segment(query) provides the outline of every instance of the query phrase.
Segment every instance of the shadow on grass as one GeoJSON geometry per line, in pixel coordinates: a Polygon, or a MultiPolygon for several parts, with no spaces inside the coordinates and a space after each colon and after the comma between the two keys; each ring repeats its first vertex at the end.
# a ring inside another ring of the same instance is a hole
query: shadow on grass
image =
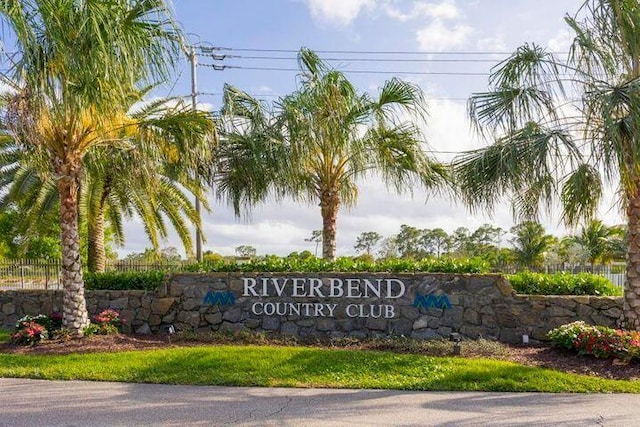
{"type": "Polygon", "coordinates": [[[51,379],[69,379],[201,385],[306,387],[422,390],[574,392],[640,392],[640,381],[616,381],[569,374],[496,360],[430,357],[382,352],[334,350],[294,347],[216,346],[119,353],[106,353],[60,356],[32,356],[0,355],[0,376],[51,379]]]}

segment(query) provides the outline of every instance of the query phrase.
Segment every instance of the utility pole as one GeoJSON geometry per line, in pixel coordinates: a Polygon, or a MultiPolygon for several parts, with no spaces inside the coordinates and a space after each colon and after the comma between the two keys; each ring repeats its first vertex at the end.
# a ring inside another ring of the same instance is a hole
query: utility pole
{"type": "MultiPolygon", "coordinates": [[[[197,109],[197,74],[196,76],[197,59],[195,47],[191,46],[188,51],[188,53],[191,69],[191,88],[192,108],[195,112],[197,109]]],[[[196,229],[196,260],[201,263],[203,259],[202,248],[202,234],[199,226],[196,229]]],[[[195,203],[195,208],[199,222],[201,222],[201,208],[199,199],[196,196],[195,203]]]]}

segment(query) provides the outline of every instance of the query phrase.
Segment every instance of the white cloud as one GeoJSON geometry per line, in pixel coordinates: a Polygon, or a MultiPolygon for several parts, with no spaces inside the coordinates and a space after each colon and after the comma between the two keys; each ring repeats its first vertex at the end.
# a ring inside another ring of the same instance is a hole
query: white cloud
{"type": "Polygon", "coordinates": [[[414,4],[410,11],[406,13],[403,12],[393,4],[384,4],[384,10],[388,16],[399,21],[404,22],[415,19],[426,17],[437,19],[455,19],[459,18],[461,14],[459,9],[456,5],[454,0],[444,0],[439,3],[435,2],[419,1],[414,3],[414,4]]]}
{"type": "Polygon", "coordinates": [[[371,9],[375,7],[375,0],[307,0],[307,4],[311,12],[312,17],[323,22],[328,22],[332,24],[343,26],[349,25],[359,14],[364,7],[371,9]]]}
{"type": "Polygon", "coordinates": [[[566,28],[561,30],[557,33],[550,39],[548,41],[546,45],[550,52],[567,52],[572,44],[575,35],[566,28]]]}
{"type": "Polygon", "coordinates": [[[425,130],[425,134],[430,147],[435,151],[444,152],[436,154],[438,159],[444,161],[451,160],[455,155],[448,152],[458,152],[478,148],[484,144],[472,130],[468,117],[466,106],[464,101],[432,100],[429,103],[429,116],[425,130]]]}
{"type": "MultiPolygon", "coordinates": [[[[507,45],[502,35],[495,35],[497,36],[488,37],[477,39],[475,44],[477,49],[480,51],[497,52],[506,52],[511,50],[507,45]]],[[[504,55],[493,55],[489,58],[492,58],[498,60],[504,59],[504,55]]]]}
{"type": "Polygon", "coordinates": [[[456,48],[465,44],[473,32],[473,28],[467,25],[461,24],[457,24],[449,26],[440,20],[434,20],[431,24],[417,31],[416,36],[420,49],[427,51],[444,51],[456,48]]]}
{"type": "Polygon", "coordinates": [[[418,2],[414,7],[414,15],[422,15],[431,17],[437,19],[455,19],[460,17],[460,12],[454,0],[445,0],[439,3],[425,2],[418,2]]]}

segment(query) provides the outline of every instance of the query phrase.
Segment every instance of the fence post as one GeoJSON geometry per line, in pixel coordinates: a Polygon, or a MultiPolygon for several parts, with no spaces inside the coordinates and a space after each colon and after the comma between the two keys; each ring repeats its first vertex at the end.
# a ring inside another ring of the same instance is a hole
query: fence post
{"type": "Polygon", "coordinates": [[[21,288],[24,289],[24,271],[23,264],[23,260],[22,257],[19,261],[19,268],[20,274],[21,288]]]}
{"type": "Polygon", "coordinates": [[[43,265],[45,265],[45,290],[48,290],[49,286],[48,287],[49,281],[49,269],[50,265],[48,259],[47,262],[43,265]]]}

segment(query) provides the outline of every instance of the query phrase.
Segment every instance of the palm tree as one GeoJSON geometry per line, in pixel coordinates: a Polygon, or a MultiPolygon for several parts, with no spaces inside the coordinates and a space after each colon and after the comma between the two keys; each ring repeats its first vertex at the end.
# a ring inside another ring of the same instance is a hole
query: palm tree
{"type": "Polygon", "coordinates": [[[323,257],[329,260],[335,258],[337,214],[341,206],[352,207],[357,202],[358,190],[357,182],[373,173],[379,173],[387,184],[398,192],[412,190],[418,183],[429,189],[438,189],[447,181],[447,171],[443,166],[426,156],[418,128],[413,122],[402,120],[401,113],[412,114],[422,119],[425,113],[422,93],[417,86],[395,79],[386,82],[375,99],[366,93],[360,94],[342,72],[332,69],[313,52],[304,48],[299,52],[300,76],[298,90],[276,102],[274,114],[268,115],[265,107],[245,93],[233,88],[227,88],[223,113],[227,122],[237,122],[228,138],[236,143],[241,139],[259,145],[261,155],[253,154],[250,158],[268,166],[263,169],[276,172],[266,172],[266,176],[273,179],[271,187],[259,182],[253,194],[264,194],[265,188],[273,188],[276,195],[289,195],[296,199],[319,204],[323,223],[323,257]]]}
{"type": "Polygon", "coordinates": [[[591,265],[592,271],[597,261],[603,263],[610,261],[616,257],[615,247],[619,246],[619,242],[624,238],[625,231],[619,227],[608,227],[599,220],[590,220],[587,224],[582,226],[580,234],[572,238],[573,241],[583,247],[586,251],[588,255],[588,260],[591,265]]]}
{"type": "MultiPolygon", "coordinates": [[[[168,235],[165,217],[182,240],[187,253],[191,253],[192,243],[189,223],[200,226],[199,217],[185,190],[197,196],[206,208],[207,203],[204,193],[211,180],[211,158],[215,137],[213,123],[205,113],[192,110],[182,102],[163,99],[140,106],[133,103],[143,101],[137,96],[132,99],[132,108],[125,118],[127,122],[121,135],[114,135],[114,140],[124,146],[108,146],[96,148],[85,157],[85,172],[80,183],[80,223],[87,227],[88,249],[87,257],[88,271],[103,272],[105,268],[105,224],[110,224],[117,244],[124,245],[123,219],[134,214],[142,220],[146,234],[157,251],[160,246],[160,240],[168,235]]],[[[19,200],[28,200],[28,222],[32,231],[37,231],[41,219],[50,210],[58,206],[58,194],[50,172],[45,168],[38,169],[38,164],[12,140],[6,140],[0,147],[0,207],[19,200]]]]}
{"type": "Polygon", "coordinates": [[[546,234],[544,227],[540,224],[532,221],[525,221],[512,227],[510,231],[515,236],[509,241],[513,244],[513,249],[512,253],[517,264],[526,268],[535,270],[540,268],[544,260],[545,253],[552,245],[554,240],[553,236],[546,234]]]}
{"type": "Polygon", "coordinates": [[[575,35],[570,53],[565,61],[535,45],[524,45],[494,69],[490,78],[491,91],[473,95],[469,102],[470,116],[482,134],[494,141],[490,146],[461,155],[454,163],[465,201],[474,209],[483,206],[491,208],[504,196],[512,196],[515,215],[523,218],[534,218],[541,205],[549,208],[558,198],[563,205],[563,218],[567,224],[574,225],[582,218],[593,218],[606,183],[618,185],[629,228],[627,271],[623,310],[623,324],[634,329],[640,329],[640,139],[640,26],[640,4],[636,1],[612,0],[585,0],[576,16],[567,16],[565,20],[575,35]]]}
{"type": "Polygon", "coordinates": [[[78,198],[85,157],[92,148],[112,144],[114,131],[121,131],[121,122],[115,130],[113,118],[120,107],[126,105],[131,89],[140,83],[152,85],[167,78],[179,51],[179,33],[163,0],[116,0],[103,2],[70,0],[41,0],[37,2],[18,0],[0,3],[0,15],[14,33],[21,56],[13,70],[13,80],[19,83],[16,94],[7,107],[6,122],[14,137],[29,150],[46,160],[59,194],[62,252],[63,326],[79,336],[89,323],[84,295],[78,228],[78,198]]]}

